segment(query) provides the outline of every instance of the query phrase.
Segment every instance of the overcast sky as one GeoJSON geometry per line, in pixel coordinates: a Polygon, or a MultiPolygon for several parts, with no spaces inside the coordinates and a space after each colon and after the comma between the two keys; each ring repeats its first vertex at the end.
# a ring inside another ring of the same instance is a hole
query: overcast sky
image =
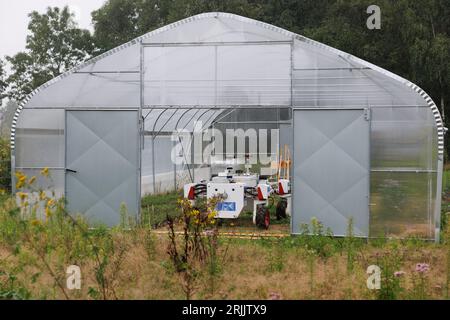
{"type": "Polygon", "coordinates": [[[91,17],[90,13],[94,10],[98,9],[106,0],[0,0],[0,59],[7,55],[13,55],[18,52],[25,49],[25,44],[29,19],[28,14],[34,10],[44,14],[48,6],[53,6],[63,7],[67,4],[76,15],[76,20],[81,27],[92,30],[91,17]]]}

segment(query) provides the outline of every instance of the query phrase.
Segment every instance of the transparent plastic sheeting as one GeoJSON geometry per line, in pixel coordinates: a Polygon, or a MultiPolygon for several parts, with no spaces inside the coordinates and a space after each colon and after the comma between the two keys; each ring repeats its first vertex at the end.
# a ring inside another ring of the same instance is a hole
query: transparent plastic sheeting
{"type": "Polygon", "coordinates": [[[192,46],[170,47],[146,47],[144,53],[144,79],[145,83],[144,100],[146,105],[282,105],[286,106],[290,105],[290,69],[291,64],[290,53],[291,45],[238,45],[234,46],[192,46]]]}
{"type": "Polygon", "coordinates": [[[291,113],[267,111],[267,108],[284,110],[288,107],[311,108],[370,108],[371,126],[370,144],[371,156],[371,232],[376,233],[382,230],[395,234],[403,232],[391,226],[390,222],[426,224],[426,228],[418,227],[424,236],[433,237],[435,218],[439,216],[438,187],[439,162],[438,151],[442,146],[441,128],[436,127],[441,122],[438,112],[429,108],[430,99],[419,94],[409,82],[352,56],[267,24],[226,13],[208,13],[189,18],[149,33],[88,62],[43,86],[32,95],[19,115],[14,136],[15,169],[50,167],[57,174],[64,175],[59,169],[64,168],[64,109],[91,109],[142,108],[142,115],[145,119],[142,158],[142,192],[158,192],[157,184],[166,185],[158,190],[179,187],[194,176],[197,180],[203,175],[207,178],[209,168],[197,167],[188,169],[186,164],[175,167],[169,162],[172,143],[168,133],[177,129],[194,130],[195,121],[202,121],[205,128],[212,126],[221,130],[239,127],[273,128],[283,124],[282,140],[291,144],[289,134],[293,130],[284,121],[291,118],[291,113]],[[243,110],[224,118],[227,112],[235,109],[243,110]],[[266,116],[275,123],[258,123],[266,116]],[[253,111],[242,111],[250,107],[253,111]]]}
{"type": "Polygon", "coordinates": [[[381,236],[406,238],[413,236],[428,239],[434,239],[435,235],[435,222],[434,211],[435,209],[437,177],[436,173],[416,172],[403,172],[394,171],[390,172],[371,172],[370,221],[370,236],[375,237],[381,236]]]}
{"type": "MultiPolygon", "coordinates": [[[[322,50],[295,39],[291,57],[291,45],[280,44],[262,45],[240,45],[144,47],[143,86],[144,105],[157,107],[216,106],[228,107],[245,105],[286,107],[291,105],[291,99],[294,106],[316,107],[339,106],[347,107],[356,106],[427,106],[425,100],[418,94],[403,84],[376,71],[346,60],[340,56],[322,50]]],[[[126,58],[121,53],[116,65],[111,65],[109,72],[101,61],[66,77],[33,96],[27,107],[138,107],[140,103],[140,78],[139,74],[140,56],[139,50],[128,49],[124,51],[130,55],[126,58]]],[[[114,60],[113,55],[104,59],[114,60]]]]}
{"type": "Polygon", "coordinates": [[[388,108],[372,108],[371,131],[371,164],[372,170],[397,170],[424,171],[428,170],[437,171],[437,134],[433,116],[428,107],[411,107],[395,108],[392,107],[388,108]]]}
{"type": "Polygon", "coordinates": [[[64,115],[64,110],[52,110],[44,109],[40,110],[34,109],[26,109],[21,112],[17,125],[16,134],[16,141],[17,147],[15,151],[15,168],[41,167],[64,168],[64,128],[65,124],[64,115]]]}

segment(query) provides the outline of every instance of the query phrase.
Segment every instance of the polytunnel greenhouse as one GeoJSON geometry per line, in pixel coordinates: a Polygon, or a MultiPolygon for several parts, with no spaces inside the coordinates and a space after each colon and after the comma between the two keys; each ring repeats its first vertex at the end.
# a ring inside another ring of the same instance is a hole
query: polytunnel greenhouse
{"type": "Polygon", "coordinates": [[[416,85],[386,70],[346,53],[272,25],[228,13],[205,13],[182,20],[153,31],[109,51],[84,63],[41,86],[25,99],[15,114],[11,136],[13,171],[20,170],[31,177],[47,166],[52,179],[37,178],[39,185],[67,198],[69,211],[83,213],[90,219],[110,225],[118,224],[120,206],[124,202],[130,212],[139,215],[141,195],[179,189],[186,183],[209,178],[213,169],[210,162],[196,163],[189,160],[205,150],[205,142],[197,149],[191,143],[177,151],[182,160],[174,163],[171,151],[177,143],[172,133],[180,130],[193,139],[193,131],[213,128],[224,131],[231,128],[278,129],[278,134],[270,138],[270,146],[263,152],[276,159],[280,146],[288,146],[292,154],[291,178],[292,194],[291,233],[297,234],[301,225],[315,217],[338,236],[345,235],[349,218],[353,219],[355,235],[366,237],[416,235],[434,240],[439,234],[444,127],[438,110],[430,97],[416,85]]]}

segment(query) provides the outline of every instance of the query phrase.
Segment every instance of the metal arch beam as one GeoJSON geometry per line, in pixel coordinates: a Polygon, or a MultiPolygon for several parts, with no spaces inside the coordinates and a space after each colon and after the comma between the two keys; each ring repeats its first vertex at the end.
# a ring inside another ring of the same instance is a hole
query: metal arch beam
{"type": "Polygon", "coordinates": [[[177,130],[178,128],[178,126],[181,120],[184,116],[185,114],[191,110],[193,110],[193,108],[188,108],[187,110],[182,113],[182,114],[178,119],[175,125],[174,130],[177,130]]]}
{"type": "MultiPolygon", "coordinates": [[[[190,175],[191,181],[194,182],[195,178],[195,167],[192,167],[192,176],[191,174],[188,165],[188,170],[190,175]]],[[[194,121],[199,121],[206,113],[212,110],[214,110],[214,108],[210,108],[206,110],[194,121]]],[[[192,135],[189,142],[191,145],[192,141],[192,135]]]]}
{"type": "MultiPolygon", "coordinates": [[[[192,108],[188,108],[190,109],[186,109],[178,119],[175,125],[174,130],[175,131],[177,131],[178,127],[179,124],[181,120],[184,116],[185,114],[194,109],[192,108]]],[[[173,167],[174,169],[174,189],[176,190],[177,185],[177,181],[176,177],[177,173],[177,166],[175,162],[173,167]]],[[[186,159],[184,153],[184,151],[183,151],[183,155],[186,161],[186,159]]],[[[178,137],[180,142],[180,137],[178,137]]],[[[182,150],[183,150],[183,146],[182,145],[182,150]]],[[[189,173],[190,175],[190,172],[189,173]]]]}
{"type": "Polygon", "coordinates": [[[168,110],[169,110],[168,108],[164,108],[160,114],[159,114],[154,123],[152,128],[152,132],[156,131],[155,130],[156,124],[159,120],[162,115],[168,110]]]}
{"type": "Polygon", "coordinates": [[[209,121],[215,114],[217,111],[221,111],[219,110],[212,110],[213,112],[211,116],[206,120],[205,124],[202,128],[202,130],[206,129],[206,125],[209,121]]]}
{"type": "Polygon", "coordinates": [[[215,120],[210,124],[213,125],[216,123],[217,123],[224,118],[237,110],[237,108],[234,108],[226,114],[224,115],[220,118],[217,120],[215,120]]]}
{"type": "MultiPolygon", "coordinates": [[[[153,193],[155,193],[156,189],[155,169],[155,159],[154,146],[154,142],[155,140],[153,136],[152,141],[152,177],[153,189],[153,193]]],[[[156,124],[160,118],[168,109],[164,109],[158,116],[153,125],[152,132],[154,132],[156,124]]]]}
{"type": "Polygon", "coordinates": [[[156,110],[152,108],[151,110],[150,108],[150,110],[144,118],[144,120],[151,114],[153,110],[156,110]]]}
{"type": "MultiPolygon", "coordinates": [[[[184,130],[187,126],[192,120],[195,116],[201,109],[197,109],[193,115],[191,117],[186,123],[182,130],[184,130]]],[[[182,147],[182,151],[185,162],[186,164],[187,162],[187,160],[183,145],[181,145],[182,147]]],[[[188,166],[188,172],[191,180],[193,183],[193,178],[189,168],[188,166]]],[[[179,140],[181,143],[180,137],[179,140]]],[[[192,110],[193,108],[189,109],[192,110]]],[[[178,124],[177,125],[178,127],[178,124]]]]}
{"type": "MultiPolygon", "coordinates": [[[[166,121],[160,129],[153,137],[154,140],[164,128],[167,124],[174,116],[180,109],[176,109],[172,114],[166,121]]],[[[156,123],[155,124],[156,126],[156,123]]]]}

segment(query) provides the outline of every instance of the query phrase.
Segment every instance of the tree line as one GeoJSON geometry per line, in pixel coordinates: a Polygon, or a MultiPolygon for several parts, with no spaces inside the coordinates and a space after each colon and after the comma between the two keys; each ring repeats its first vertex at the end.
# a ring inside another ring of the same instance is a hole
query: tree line
{"type": "Polygon", "coordinates": [[[376,4],[381,8],[381,30],[369,30],[366,25],[368,15],[366,10],[373,0],[181,0],[107,0],[101,8],[92,12],[93,32],[79,28],[72,13],[66,8],[48,8],[44,14],[30,12],[25,51],[0,59],[0,99],[7,97],[11,101],[20,101],[35,88],[73,67],[79,63],[150,31],[176,21],[202,12],[215,11],[235,13],[272,24],[303,35],[354,55],[387,69],[417,84],[430,94],[443,115],[448,114],[450,92],[450,0],[377,0],[376,4]],[[9,64],[10,72],[5,72],[5,63],[9,64]]]}

